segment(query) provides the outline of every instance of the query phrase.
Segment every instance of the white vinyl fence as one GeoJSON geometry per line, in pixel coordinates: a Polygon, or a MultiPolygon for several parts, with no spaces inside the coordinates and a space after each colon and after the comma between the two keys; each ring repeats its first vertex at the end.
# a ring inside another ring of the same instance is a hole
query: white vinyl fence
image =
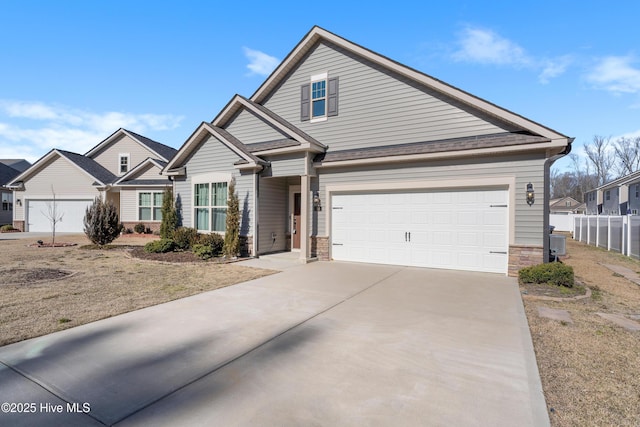
{"type": "Polygon", "coordinates": [[[574,217],[580,216],[575,214],[550,214],[549,217],[550,220],[549,225],[553,226],[555,231],[573,232],[574,222],[574,217]]]}
{"type": "Polygon", "coordinates": [[[574,217],[573,238],[576,240],[612,251],[618,252],[640,260],[640,216],[611,216],[579,215],[574,217]]]}

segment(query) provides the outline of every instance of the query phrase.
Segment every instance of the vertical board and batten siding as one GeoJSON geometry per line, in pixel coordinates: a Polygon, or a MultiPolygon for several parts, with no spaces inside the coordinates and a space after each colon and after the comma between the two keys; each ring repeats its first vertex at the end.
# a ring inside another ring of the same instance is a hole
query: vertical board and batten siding
{"type": "Polygon", "coordinates": [[[149,157],[154,158],[158,158],[158,156],[144,146],[125,135],[99,152],[93,155],[92,158],[101,165],[112,173],[117,176],[121,175],[119,171],[119,154],[130,154],[130,160],[129,171],[133,168],[149,157]]]}
{"type": "Polygon", "coordinates": [[[224,128],[230,133],[245,144],[249,144],[277,140],[282,139],[287,137],[260,119],[250,112],[243,110],[224,128]]]}
{"type": "Polygon", "coordinates": [[[14,203],[14,209],[16,209],[16,220],[25,220],[24,209],[26,205],[25,199],[48,199],[53,197],[53,190],[56,194],[56,198],[61,199],[92,199],[100,194],[98,190],[93,187],[94,179],[69,161],[60,157],[56,157],[44,165],[38,170],[36,175],[32,175],[24,181],[25,191],[16,193],[16,199],[21,199],[23,206],[21,207],[14,203]]]}
{"type": "Polygon", "coordinates": [[[240,159],[238,155],[214,137],[210,136],[207,140],[202,143],[192,154],[185,164],[188,175],[186,179],[177,179],[174,184],[176,197],[180,196],[183,226],[193,227],[192,196],[193,190],[190,178],[195,175],[218,172],[223,173],[231,173],[235,180],[236,190],[239,200],[241,211],[244,216],[241,220],[241,224],[249,224],[248,236],[253,234],[251,223],[253,208],[253,177],[252,173],[242,174],[233,165],[240,159]],[[247,208],[244,212],[245,202],[247,208]]]}
{"type": "Polygon", "coordinates": [[[289,186],[287,180],[282,178],[263,178],[261,177],[259,181],[259,229],[258,254],[286,250],[287,246],[286,237],[287,230],[289,186]],[[272,233],[275,233],[275,242],[272,237],[272,233]]]}
{"type": "Polygon", "coordinates": [[[301,64],[265,102],[265,106],[318,140],[336,150],[351,149],[500,133],[507,129],[475,116],[466,111],[419,88],[406,79],[401,78],[355,58],[348,52],[328,44],[322,43],[315,47],[301,64]],[[301,122],[300,111],[300,86],[308,83],[311,75],[326,71],[329,77],[339,77],[339,115],[317,123],[301,122]]]}
{"type": "Polygon", "coordinates": [[[613,188],[602,190],[603,196],[602,213],[606,215],[610,214],[615,215],[620,214],[619,209],[620,211],[619,202],[620,198],[619,197],[619,190],[618,186],[613,188]],[[606,201],[606,194],[608,190],[610,193],[610,199],[606,201]]]}
{"type": "MultiPolygon", "coordinates": [[[[500,159],[463,159],[452,161],[437,161],[421,164],[393,164],[376,167],[367,167],[319,170],[320,194],[327,197],[326,188],[330,186],[349,184],[367,184],[424,181],[426,189],[438,189],[438,181],[463,180],[470,182],[468,188],[473,188],[475,180],[485,178],[502,178],[515,177],[515,229],[514,244],[542,245],[544,204],[542,195],[544,186],[543,165],[545,160],[542,154],[534,155],[504,157],[500,159]],[[525,200],[525,188],[530,181],[538,192],[535,204],[529,207],[525,200]]],[[[318,236],[327,236],[329,232],[326,228],[327,209],[318,212],[318,236]]]]}
{"type": "Polygon", "coordinates": [[[262,156],[263,158],[271,163],[270,170],[268,172],[269,176],[274,177],[300,176],[305,174],[305,164],[306,160],[305,153],[296,153],[292,154],[269,157],[262,156]]]}

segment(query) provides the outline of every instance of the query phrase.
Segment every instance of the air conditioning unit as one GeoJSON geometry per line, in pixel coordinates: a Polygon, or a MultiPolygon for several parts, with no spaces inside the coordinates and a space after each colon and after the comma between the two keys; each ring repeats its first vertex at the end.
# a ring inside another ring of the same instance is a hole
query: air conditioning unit
{"type": "Polygon", "coordinates": [[[550,234],[549,237],[550,243],[549,248],[551,256],[553,260],[557,260],[557,257],[566,255],[566,236],[557,234],[550,234]]]}

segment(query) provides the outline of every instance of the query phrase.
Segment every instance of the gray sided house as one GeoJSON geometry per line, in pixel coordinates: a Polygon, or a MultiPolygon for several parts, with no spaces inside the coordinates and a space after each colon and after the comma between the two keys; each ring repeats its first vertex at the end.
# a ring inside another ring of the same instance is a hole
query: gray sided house
{"type": "Polygon", "coordinates": [[[176,153],[175,149],[124,129],[119,129],[84,155],[59,149],[53,149],[12,181],[11,185],[15,190],[16,205],[13,222],[15,227],[25,231],[51,231],[50,213],[54,206],[63,217],[55,230],[65,232],[82,232],[86,208],[98,197],[111,202],[118,208],[120,220],[128,229],[141,222],[153,230],[159,229],[161,219],[160,212],[163,190],[173,184],[168,178],[160,174],[170,158],[176,153]]]}
{"type": "Polygon", "coordinates": [[[640,211],[640,171],[638,171],[619,178],[586,193],[587,215],[638,215],[640,211]]]}
{"type": "Polygon", "coordinates": [[[13,196],[13,190],[9,187],[9,183],[18,175],[20,174],[20,170],[15,168],[16,167],[20,168],[24,164],[29,165],[29,163],[22,159],[16,160],[10,159],[12,160],[0,160],[0,226],[5,225],[12,224],[13,218],[14,203],[13,196]]]}
{"type": "Polygon", "coordinates": [[[227,190],[234,180],[242,214],[241,229],[247,252],[253,256],[280,251],[296,251],[303,262],[313,259],[352,261],[515,274],[521,266],[545,262],[548,251],[548,181],[550,164],[569,151],[573,139],[353,43],[318,27],[312,29],[249,99],[236,94],[211,122],[201,124],[162,171],[174,180],[174,189],[181,202],[183,223],[205,232],[225,232],[227,190]],[[526,193],[529,183],[535,191],[535,201],[527,204],[526,193]]]}

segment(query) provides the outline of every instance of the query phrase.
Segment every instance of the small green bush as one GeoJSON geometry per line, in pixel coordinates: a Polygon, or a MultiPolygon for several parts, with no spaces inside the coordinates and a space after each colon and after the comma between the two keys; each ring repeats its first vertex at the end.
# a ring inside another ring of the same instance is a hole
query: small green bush
{"type": "Polygon", "coordinates": [[[203,259],[208,259],[213,257],[217,255],[215,253],[213,248],[209,245],[197,243],[196,244],[195,243],[191,249],[191,250],[195,255],[203,259]]]}
{"type": "Polygon", "coordinates": [[[200,234],[198,237],[198,243],[204,245],[211,246],[214,256],[218,256],[222,253],[224,245],[224,238],[220,235],[216,233],[209,234],[200,234]]]}
{"type": "Polygon", "coordinates": [[[189,250],[194,244],[198,243],[198,234],[196,228],[182,227],[178,227],[173,233],[173,240],[175,243],[177,248],[183,250],[189,250]]]}
{"type": "Polygon", "coordinates": [[[4,231],[3,232],[7,231],[11,231],[16,230],[11,224],[7,224],[0,227],[0,231],[4,231]]]}
{"type": "Polygon", "coordinates": [[[148,253],[164,253],[173,251],[175,247],[175,242],[170,239],[161,239],[159,240],[155,240],[147,243],[144,247],[144,251],[148,253]]]}
{"type": "Polygon", "coordinates": [[[134,226],[134,231],[139,234],[141,234],[145,233],[146,229],[146,227],[143,223],[139,223],[134,226]]]}
{"type": "Polygon", "coordinates": [[[546,283],[559,286],[564,286],[570,288],[574,286],[574,273],[572,267],[558,262],[551,263],[546,263],[524,268],[519,271],[519,279],[520,283],[546,283]]]}

